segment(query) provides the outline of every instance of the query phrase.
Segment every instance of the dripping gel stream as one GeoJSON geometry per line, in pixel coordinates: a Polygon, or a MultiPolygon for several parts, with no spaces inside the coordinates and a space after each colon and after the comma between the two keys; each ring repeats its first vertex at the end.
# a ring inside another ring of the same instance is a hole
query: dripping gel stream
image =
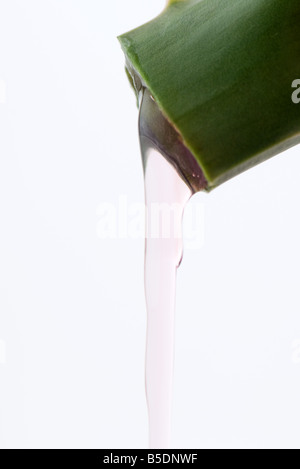
{"type": "MultiPolygon", "coordinates": [[[[182,235],[182,219],[185,207],[192,194],[198,190],[205,181],[199,169],[189,164],[182,173],[182,165],[179,157],[175,162],[170,155],[174,156],[174,129],[170,129],[161,115],[156,115],[157,107],[147,89],[143,89],[140,98],[140,107],[139,130],[145,182],[146,219],[145,266],[145,291],[147,311],[146,381],[146,390],[149,419],[149,448],[154,449],[169,449],[171,442],[171,419],[173,376],[174,344],[174,324],[177,268],[180,264],[183,254],[182,235]],[[162,129],[164,140],[155,138],[157,134],[157,129],[162,129]],[[165,151],[171,141],[173,146],[172,154],[165,151]]],[[[182,155],[182,149],[176,155],[182,155]]],[[[182,146],[183,152],[188,151],[182,146]]],[[[186,162],[187,155],[184,156],[186,162]]]]}

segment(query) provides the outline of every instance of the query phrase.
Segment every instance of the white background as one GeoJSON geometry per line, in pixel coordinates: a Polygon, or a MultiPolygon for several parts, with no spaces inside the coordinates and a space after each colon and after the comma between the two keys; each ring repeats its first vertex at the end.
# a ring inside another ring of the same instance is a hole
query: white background
{"type": "MultiPolygon", "coordinates": [[[[134,96],[128,85],[123,67],[124,61],[116,36],[149,20],[163,9],[164,0],[0,0],[0,158],[0,448],[145,448],[147,444],[147,416],[144,386],[145,311],[143,285],[143,239],[100,239],[97,235],[97,209],[102,202],[117,204],[121,194],[131,203],[143,202],[143,182],[137,134],[137,110],[134,96]]],[[[190,204],[205,204],[205,243],[199,250],[187,250],[178,274],[173,439],[173,448],[300,448],[300,303],[299,290],[300,268],[299,179],[300,171],[299,148],[294,148],[227,183],[210,194],[201,194],[194,197],[190,204]]]]}

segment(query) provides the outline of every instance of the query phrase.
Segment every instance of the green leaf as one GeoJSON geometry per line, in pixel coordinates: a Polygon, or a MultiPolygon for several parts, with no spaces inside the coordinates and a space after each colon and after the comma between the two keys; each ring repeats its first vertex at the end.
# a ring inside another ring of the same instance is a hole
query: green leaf
{"type": "Polygon", "coordinates": [[[300,0],[171,0],[160,16],[140,27],[119,37],[120,42],[127,59],[128,68],[149,90],[164,115],[179,133],[184,143],[196,159],[207,180],[209,190],[245,170],[300,142],[300,106],[292,102],[293,81],[300,78],[300,0]]]}

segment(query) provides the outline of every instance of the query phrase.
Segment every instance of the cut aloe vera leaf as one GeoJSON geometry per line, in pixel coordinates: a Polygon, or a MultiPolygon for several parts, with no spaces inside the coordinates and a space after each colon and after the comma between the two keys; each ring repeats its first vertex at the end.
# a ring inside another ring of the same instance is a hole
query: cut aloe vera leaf
{"type": "Polygon", "coordinates": [[[147,87],[164,116],[180,136],[183,143],[195,158],[207,182],[207,190],[215,187],[238,174],[300,142],[300,108],[291,99],[293,81],[300,77],[300,1],[294,0],[173,0],[158,17],[146,24],[119,37],[127,62],[127,70],[138,94],[141,86],[147,87]]]}

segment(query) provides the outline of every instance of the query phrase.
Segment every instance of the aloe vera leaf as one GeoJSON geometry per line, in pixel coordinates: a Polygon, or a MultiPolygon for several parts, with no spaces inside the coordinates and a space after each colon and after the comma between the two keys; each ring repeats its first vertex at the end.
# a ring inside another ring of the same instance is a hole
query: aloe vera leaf
{"type": "Polygon", "coordinates": [[[211,189],[247,169],[300,142],[300,107],[292,102],[292,82],[300,76],[300,1],[295,0],[172,0],[158,17],[146,24],[119,37],[131,76],[136,77],[143,83],[149,90],[164,115],[180,135],[183,142],[196,159],[207,181],[207,189],[211,189]]]}

